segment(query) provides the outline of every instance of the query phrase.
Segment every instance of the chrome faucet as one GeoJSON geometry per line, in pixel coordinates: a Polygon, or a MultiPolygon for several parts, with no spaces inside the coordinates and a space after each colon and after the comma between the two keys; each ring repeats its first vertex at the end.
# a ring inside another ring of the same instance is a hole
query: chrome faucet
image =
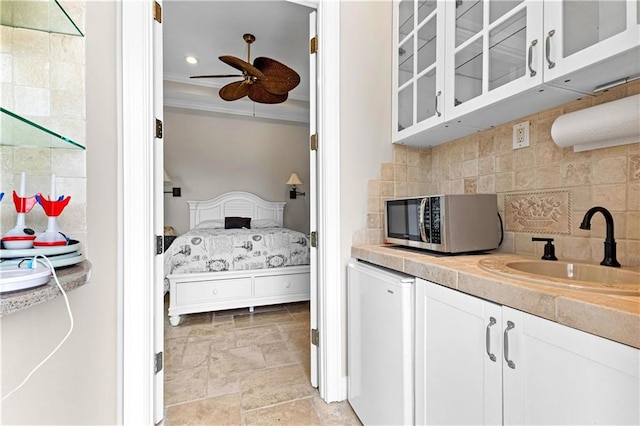
{"type": "Polygon", "coordinates": [[[606,238],[604,244],[604,258],[600,264],[606,266],[617,267],[621,266],[616,257],[616,243],[614,237],[614,223],[612,215],[605,207],[596,206],[589,209],[586,213],[579,228],[585,230],[590,230],[591,226],[590,222],[593,215],[597,212],[603,213],[606,223],[606,238]]]}

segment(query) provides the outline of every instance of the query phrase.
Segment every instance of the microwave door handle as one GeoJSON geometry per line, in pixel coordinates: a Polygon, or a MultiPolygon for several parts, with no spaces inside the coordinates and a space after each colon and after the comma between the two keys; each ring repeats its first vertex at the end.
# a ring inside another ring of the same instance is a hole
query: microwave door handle
{"type": "Polygon", "coordinates": [[[423,198],[421,201],[420,205],[419,216],[419,227],[422,241],[427,242],[426,232],[424,220],[424,213],[427,200],[427,198],[423,198]]]}

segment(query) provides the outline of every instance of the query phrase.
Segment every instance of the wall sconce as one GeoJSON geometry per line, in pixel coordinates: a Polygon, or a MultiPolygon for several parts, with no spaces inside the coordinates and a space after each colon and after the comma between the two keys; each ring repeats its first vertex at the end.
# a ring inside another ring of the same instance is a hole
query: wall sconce
{"type": "MultiPolygon", "coordinates": [[[[181,188],[179,187],[173,187],[171,191],[164,191],[165,194],[169,193],[173,194],[173,197],[181,197],[181,188]]],[[[173,182],[167,173],[166,170],[163,169],[164,179],[164,184],[169,184],[173,182]]]]}
{"type": "Polygon", "coordinates": [[[298,176],[296,172],[292,173],[289,179],[286,183],[288,185],[292,185],[292,187],[290,191],[290,199],[296,199],[298,194],[299,195],[305,196],[305,192],[298,192],[296,186],[297,185],[302,185],[302,182],[298,176]]]}

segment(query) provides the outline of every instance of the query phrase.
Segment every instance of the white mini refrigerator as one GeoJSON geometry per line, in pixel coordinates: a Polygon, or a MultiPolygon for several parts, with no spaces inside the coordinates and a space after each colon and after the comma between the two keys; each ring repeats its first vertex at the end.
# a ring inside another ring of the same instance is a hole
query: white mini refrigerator
{"type": "Polygon", "coordinates": [[[413,393],[414,389],[413,383],[414,277],[377,267],[353,259],[349,262],[347,279],[348,293],[347,320],[348,400],[357,415],[364,425],[410,425],[414,423],[413,393]]]}

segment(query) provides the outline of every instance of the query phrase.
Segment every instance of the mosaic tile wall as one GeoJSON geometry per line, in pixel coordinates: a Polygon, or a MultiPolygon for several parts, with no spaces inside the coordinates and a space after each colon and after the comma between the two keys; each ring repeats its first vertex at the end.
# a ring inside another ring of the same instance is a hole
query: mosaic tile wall
{"type": "MultiPolygon", "coordinates": [[[[2,107],[86,146],[84,38],[32,30],[0,26],[0,103],[2,107]]],[[[20,172],[26,172],[26,196],[40,192],[47,196],[50,191],[50,174],[56,174],[56,194],[71,196],[71,201],[58,219],[59,229],[71,238],[84,242],[86,235],[86,180],[85,151],[70,149],[49,149],[24,147],[0,146],[0,192],[6,192],[0,206],[0,236],[14,227],[16,214],[11,195],[12,191],[20,189],[20,172]]],[[[40,207],[36,205],[26,217],[26,225],[38,232],[46,230],[47,219],[40,207]]],[[[61,2],[69,14],[84,29],[84,2],[61,2]]]]}
{"type": "Polygon", "coordinates": [[[380,178],[368,183],[367,226],[354,234],[354,244],[376,244],[382,242],[383,200],[387,198],[428,194],[497,193],[499,211],[504,220],[505,236],[501,251],[532,255],[542,255],[543,244],[530,241],[533,236],[554,238],[558,257],[593,262],[602,261],[605,224],[601,214],[593,216],[591,232],[578,228],[586,211],[593,206],[600,205],[610,210],[614,218],[619,261],[624,265],[640,265],[640,143],[575,153],[572,148],[560,148],[552,140],[550,130],[555,119],[562,114],[640,93],[640,81],[635,81],[595,96],[591,96],[431,148],[414,148],[394,144],[393,163],[381,164],[380,178]],[[530,147],[512,150],[512,125],[526,120],[530,121],[530,147]]]}

